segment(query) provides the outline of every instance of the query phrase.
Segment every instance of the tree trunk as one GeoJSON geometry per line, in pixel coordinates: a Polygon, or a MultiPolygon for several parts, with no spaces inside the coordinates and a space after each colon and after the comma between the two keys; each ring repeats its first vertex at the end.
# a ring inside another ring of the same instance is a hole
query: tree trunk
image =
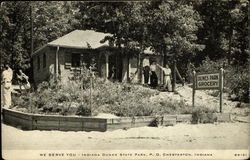
{"type": "Polygon", "coordinates": [[[173,79],[172,90],[174,93],[176,86],[176,69],[175,71],[176,67],[176,58],[174,58],[174,62],[172,72],[173,70],[173,79]]]}
{"type": "Polygon", "coordinates": [[[130,73],[129,75],[130,71],[130,66],[129,68],[130,64],[129,66],[130,61],[129,63],[130,58],[128,54],[126,54],[127,62],[127,66],[126,64],[127,70],[127,82],[130,82],[130,73]]]}
{"type": "Polygon", "coordinates": [[[31,4],[30,6],[30,21],[31,29],[30,34],[31,44],[31,48],[30,57],[33,53],[33,9],[31,4]]]}
{"type": "Polygon", "coordinates": [[[164,65],[164,68],[167,63],[167,58],[166,53],[167,55],[166,50],[166,45],[163,49],[163,67],[164,65]]]}
{"type": "Polygon", "coordinates": [[[228,64],[232,63],[231,62],[231,52],[232,42],[233,34],[233,30],[231,26],[230,28],[229,38],[229,42],[228,55],[228,64]]]}
{"type": "Polygon", "coordinates": [[[34,44],[33,39],[33,8],[31,3],[30,8],[30,23],[31,27],[30,34],[31,43],[30,54],[30,64],[31,68],[30,66],[31,70],[30,74],[31,78],[30,78],[32,82],[33,80],[33,61],[32,57],[33,51],[34,46],[32,45],[34,44]]]}
{"type": "Polygon", "coordinates": [[[138,69],[138,75],[139,83],[142,83],[142,77],[141,73],[142,75],[141,68],[141,51],[138,55],[138,65],[137,63],[138,69]]]}
{"type": "Polygon", "coordinates": [[[121,47],[120,38],[118,44],[118,49],[119,49],[117,54],[116,55],[116,78],[115,79],[121,82],[122,80],[122,58],[121,51],[121,47]]]}

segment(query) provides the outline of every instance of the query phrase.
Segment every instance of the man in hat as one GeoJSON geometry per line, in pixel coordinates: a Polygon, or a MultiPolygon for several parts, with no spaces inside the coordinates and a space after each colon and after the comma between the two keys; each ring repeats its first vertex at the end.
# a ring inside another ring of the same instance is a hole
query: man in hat
{"type": "Polygon", "coordinates": [[[3,100],[3,107],[5,108],[9,108],[11,105],[11,98],[12,82],[13,72],[11,68],[10,69],[9,64],[5,64],[4,67],[4,71],[2,73],[2,84],[3,98],[2,102],[3,100]]]}

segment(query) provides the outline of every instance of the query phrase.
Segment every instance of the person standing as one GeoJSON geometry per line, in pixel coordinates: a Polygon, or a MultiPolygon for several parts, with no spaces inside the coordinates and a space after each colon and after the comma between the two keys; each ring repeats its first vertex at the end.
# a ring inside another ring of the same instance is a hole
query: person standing
{"type": "Polygon", "coordinates": [[[157,87],[158,83],[158,78],[156,72],[156,62],[152,62],[152,64],[150,66],[150,73],[151,73],[150,77],[151,85],[153,88],[157,87]]]}
{"type": "Polygon", "coordinates": [[[150,67],[149,66],[145,66],[144,68],[143,66],[144,81],[144,84],[148,85],[150,72],[150,67]]]}
{"type": "Polygon", "coordinates": [[[171,79],[170,78],[171,74],[171,70],[167,64],[166,63],[165,67],[163,67],[158,64],[156,65],[163,70],[164,76],[163,82],[164,80],[163,84],[164,82],[164,88],[168,90],[169,91],[171,91],[171,86],[172,88],[171,83],[171,79]]]}
{"type": "Polygon", "coordinates": [[[4,67],[5,70],[2,73],[2,77],[3,93],[3,107],[6,108],[10,108],[11,104],[11,96],[12,84],[13,72],[11,68],[10,68],[8,64],[5,64],[4,67]]]}
{"type": "Polygon", "coordinates": [[[113,65],[110,72],[109,71],[110,76],[109,77],[110,81],[114,82],[116,79],[116,69],[114,65],[113,65]]]}
{"type": "Polygon", "coordinates": [[[144,84],[148,85],[150,72],[150,66],[149,68],[150,63],[149,65],[149,60],[146,56],[143,61],[143,70],[144,80],[144,84]]]}

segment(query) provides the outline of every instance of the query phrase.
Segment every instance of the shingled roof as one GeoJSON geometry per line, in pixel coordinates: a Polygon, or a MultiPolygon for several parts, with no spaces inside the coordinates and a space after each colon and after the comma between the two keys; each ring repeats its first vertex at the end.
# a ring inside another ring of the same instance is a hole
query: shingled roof
{"type": "Polygon", "coordinates": [[[50,46],[55,46],[73,48],[80,48],[78,49],[88,48],[90,47],[94,49],[98,48],[105,45],[108,45],[108,42],[103,43],[99,42],[105,38],[105,36],[113,36],[110,34],[106,33],[98,32],[91,30],[75,30],[49,43],[47,44],[50,46]]]}
{"type": "Polygon", "coordinates": [[[53,46],[58,47],[56,46],[67,48],[74,48],[81,49],[90,48],[94,49],[105,46],[108,46],[108,42],[103,43],[99,42],[104,39],[107,36],[112,36],[112,34],[106,33],[98,32],[91,30],[75,30],[71,32],[51,42],[50,42],[33,53],[35,54],[47,46],[53,46]]]}
{"type": "MultiPolygon", "coordinates": [[[[52,46],[57,47],[57,46],[65,48],[70,48],[85,49],[90,48],[94,49],[99,48],[105,46],[109,46],[107,41],[103,43],[100,42],[107,36],[112,36],[112,34],[100,32],[97,32],[93,30],[75,30],[71,32],[51,42],[50,42],[34,52],[33,55],[34,55],[48,46],[52,46]]],[[[147,49],[143,52],[146,54],[156,54],[149,48],[145,48],[147,49]]]]}

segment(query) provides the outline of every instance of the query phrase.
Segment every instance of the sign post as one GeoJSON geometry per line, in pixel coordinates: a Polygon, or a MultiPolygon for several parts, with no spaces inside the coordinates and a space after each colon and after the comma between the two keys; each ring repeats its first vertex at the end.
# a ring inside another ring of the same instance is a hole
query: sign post
{"type": "Polygon", "coordinates": [[[223,105],[223,68],[221,68],[220,71],[220,113],[222,113],[223,105]]]}
{"type": "Polygon", "coordinates": [[[219,90],[220,92],[220,113],[222,113],[223,103],[223,68],[221,68],[219,72],[211,73],[198,73],[196,74],[194,70],[193,73],[193,96],[192,98],[193,102],[193,106],[194,108],[195,100],[195,90],[201,90],[212,89],[219,90]]]}
{"type": "Polygon", "coordinates": [[[196,78],[196,73],[194,69],[193,74],[193,88],[192,101],[192,105],[194,108],[195,104],[195,88],[196,84],[195,83],[196,79],[195,76],[196,78]]]}
{"type": "Polygon", "coordinates": [[[93,76],[92,67],[90,67],[90,116],[92,116],[92,88],[93,78],[92,80],[93,76]]]}

